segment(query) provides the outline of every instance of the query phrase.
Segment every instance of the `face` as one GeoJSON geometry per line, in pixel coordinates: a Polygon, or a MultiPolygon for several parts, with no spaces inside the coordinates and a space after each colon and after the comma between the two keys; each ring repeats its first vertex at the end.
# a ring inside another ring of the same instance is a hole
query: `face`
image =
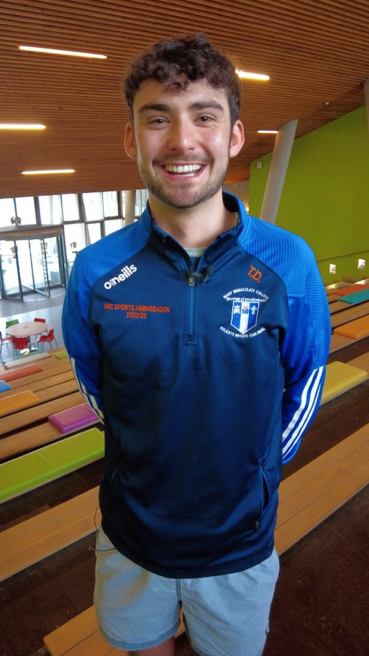
{"type": "Polygon", "coordinates": [[[126,129],[125,149],[130,157],[136,159],[141,177],[151,196],[168,206],[179,209],[191,208],[211,198],[220,191],[228,168],[229,158],[239,153],[244,141],[243,126],[239,120],[231,128],[228,100],[223,89],[215,89],[206,81],[198,81],[190,83],[186,90],[177,90],[153,81],[148,81],[143,84],[136,94],[133,107],[134,127],[129,124],[126,129]]]}

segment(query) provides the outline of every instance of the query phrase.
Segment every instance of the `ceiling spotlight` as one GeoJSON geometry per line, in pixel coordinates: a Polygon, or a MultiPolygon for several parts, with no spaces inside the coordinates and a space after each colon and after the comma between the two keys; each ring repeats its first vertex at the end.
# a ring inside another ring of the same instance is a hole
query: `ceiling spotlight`
{"type": "Polygon", "coordinates": [[[236,74],[242,79],[249,79],[263,81],[267,81],[271,78],[268,75],[260,74],[249,72],[243,71],[236,69],[236,74]]]}
{"type": "Polygon", "coordinates": [[[25,51],[38,52],[42,53],[63,55],[81,57],[90,58],[105,59],[108,58],[104,55],[88,53],[73,51],[61,50],[57,49],[43,48],[27,46],[19,46],[19,49],[25,51]]]}
{"type": "Polygon", "coordinates": [[[76,171],[73,169],[61,169],[57,170],[44,170],[24,171],[21,173],[24,175],[33,175],[52,174],[60,174],[69,173],[73,173],[76,171]]]}
{"type": "Polygon", "coordinates": [[[14,124],[8,123],[10,124],[0,124],[0,129],[9,130],[40,130],[45,129],[46,126],[42,124],[14,124]]]}

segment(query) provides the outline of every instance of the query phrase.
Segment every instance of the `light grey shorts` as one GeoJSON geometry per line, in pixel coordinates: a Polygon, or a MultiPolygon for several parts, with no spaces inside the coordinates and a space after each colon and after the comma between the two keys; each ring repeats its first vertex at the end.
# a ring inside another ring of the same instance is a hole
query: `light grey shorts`
{"type": "Polygon", "coordinates": [[[194,579],[173,579],[159,576],[149,572],[132,562],[115,549],[101,528],[96,545],[96,579],[94,600],[101,631],[108,642],[119,649],[133,651],[155,646],[175,635],[180,624],[179,611],[183,609],[187,634],[193,648],[200,656],[260,656],[263,650],[268,629],[269,612],[279,571],[279,560],[275,549],[270,557],[260,564],[243,572],[232,574],[194,579]]]}

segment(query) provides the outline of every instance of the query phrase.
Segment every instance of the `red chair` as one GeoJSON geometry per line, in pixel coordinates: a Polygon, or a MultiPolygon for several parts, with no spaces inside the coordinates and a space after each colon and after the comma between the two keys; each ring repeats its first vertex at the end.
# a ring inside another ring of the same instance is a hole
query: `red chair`
{"type": "Polygon", "coordinates": [[[0,345],[1,343],[0,353],[1,355],[2,348],[4,344],[6,344],[9,351],[9,347],[10,343],[13,347],[13,338],[12,336],[2,337],[2,333],[0,330],[0,345]]]}
{"type": "MultiPolygon", "coordinates": [[[[46,320],[42,318],[34,318],[33,321],[36,322],[44,323],[45,325],[46,321],[46,320]]],[[[43,330],[41,334],[42,334],[46,333],[47,335],[47,330],[43,330]]],[[[35,341],[37,341],[36,339],[35,341]]]]}
{"type": "Polygon", "coordinates": [[[44,348],[44,344],[47,343],[49,344],[49,348],[51,349],[51,344],[54,340],[55,342],[58,347],[57,342],[54,335],[54,329],[50,329],[47,335],[42,335],[37,339],[37,343],[43,346],[41,347],[44,348]]]}
{"type": "Polygon", "coordinates": [[[29,349],[30,345],[29,341],[27,337],[13,337],[13,345],[14,349],[17,354],[22,350],[29,349]]]}
{"type": "MultiPolygon", "coordinates": [[[[34,318],[34,320],[35,322],[46,323],[46,320],[42,318],[34,318]]],[[[47,331],[42,331],[45,332],[47,331]]]]}

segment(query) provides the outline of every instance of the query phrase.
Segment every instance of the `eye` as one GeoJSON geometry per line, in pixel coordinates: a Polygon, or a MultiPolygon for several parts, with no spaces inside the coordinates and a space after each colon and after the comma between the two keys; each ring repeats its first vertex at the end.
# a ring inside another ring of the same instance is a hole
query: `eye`
{"type": "Polygon", "coordinates": [[[166,123],[166,119],[162,117],[155,117],[150,119],[149,118],[148,123],[151,125],[161,125],[165,123],[166,123]]]}

